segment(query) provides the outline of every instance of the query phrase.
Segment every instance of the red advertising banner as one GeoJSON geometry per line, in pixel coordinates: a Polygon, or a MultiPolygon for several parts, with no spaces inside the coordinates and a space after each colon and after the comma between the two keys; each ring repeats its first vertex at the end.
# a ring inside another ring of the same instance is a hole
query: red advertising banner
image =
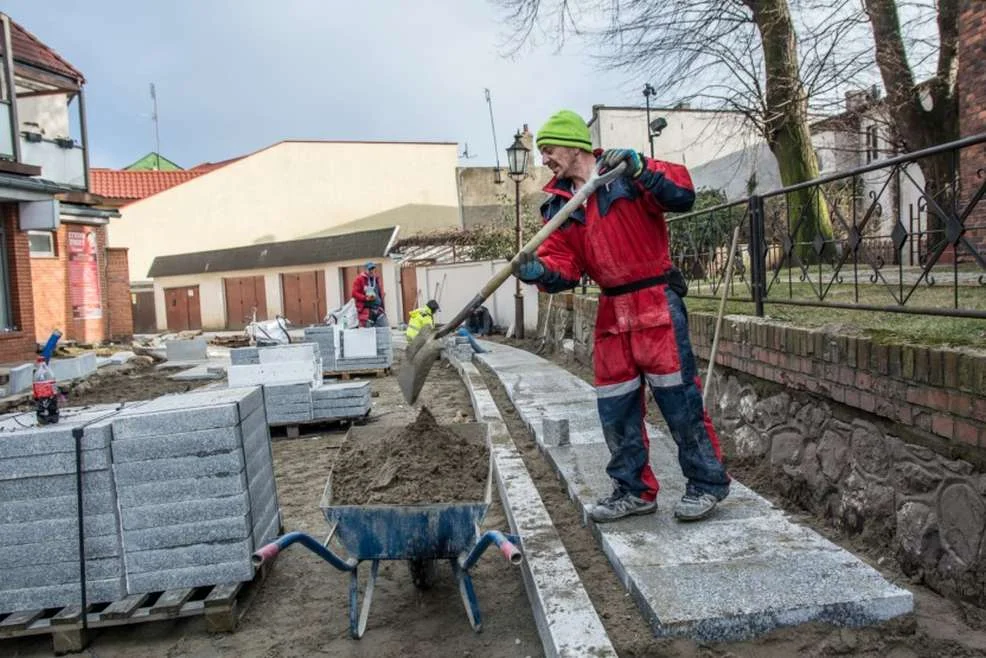
{"type": "Polygon", "coordinates": [[[69,291],[73,319],[98,319],[102,317],[101,294],[97,252],[98,254],[96,232],[87,227],[80,227],[79,230],[69,231],[67,237],[69,291]]]}

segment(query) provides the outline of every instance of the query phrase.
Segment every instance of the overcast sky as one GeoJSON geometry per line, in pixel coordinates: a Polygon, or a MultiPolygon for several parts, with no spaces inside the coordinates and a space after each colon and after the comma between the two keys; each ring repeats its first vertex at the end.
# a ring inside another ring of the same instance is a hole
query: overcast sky
{"type": "Polygon", "coordinates": [[[566,106],[589,118],[592,104],[642,104],[641,81],[598,71],[575,43],[557,55],[550,47],[529,51],[512,60],[502,57],[504,29],[497,10],[486,0],[428,0],[420,3],[397,0],[172,0],[164,3],[139,0],[6,0],[3,10],[85,74],[92,165],[122,167],[155,148],[148,83],[155,82],[159,101],[161,153],[184,167],[234,157],[286,138],[361,140],[431,140],[456,142],[478,156],[462,163],[493,164],[494,152],[484,88],[491,89],[501,164],[516,129],[527,122],[534,131],[553,110],[566,106]]]}

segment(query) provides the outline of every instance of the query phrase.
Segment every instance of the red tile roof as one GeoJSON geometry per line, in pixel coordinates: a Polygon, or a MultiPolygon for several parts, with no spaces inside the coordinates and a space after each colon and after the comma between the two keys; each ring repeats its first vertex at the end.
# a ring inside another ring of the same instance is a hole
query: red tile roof
{"type": "Polygon", "coordinates": [[[220,168],[242,159],[248,156],[241,156],[217,162],[208,162],[202,163],[191,168],[190,171],[194,171],[204,173],[220,168]]]}
{"type": "Polygon", "coordinates": [[[15,61],[20,61],[67,77],[80,82],[84,82],[83,74],[57,53],[20,25],[11,20],[11,42],[15,61]]]}
{"type": "Polygon", "coordinates": [[[206,173],[208,171],[129,171],[95,168],[91,168],[90,173],[90,191],[94,194],[108,198],[129,200],[133,201],[143,199],[186,182],[206,173]]]}

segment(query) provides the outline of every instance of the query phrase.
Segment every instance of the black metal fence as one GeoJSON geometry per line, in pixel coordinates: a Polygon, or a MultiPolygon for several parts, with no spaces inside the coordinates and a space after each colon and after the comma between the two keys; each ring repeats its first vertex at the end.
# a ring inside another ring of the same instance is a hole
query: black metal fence
{"type": "Polygon", "coordinates": [[[986,203],[979,204],[986,192],[986,138],[984,134],[906,155],[872,162],[868,165],[760,195],[669,218],[672,260],[690,282],[690,296],[717,298],[723,285],[729,285],[729,300],[753,302],[756,314],[763,316],[765,304],[820,306],[876,311],[986,318],[986,203]],[[732,276],[726,281],[728,252],[734,227],[740,227],[740,244],[732,276]]]}

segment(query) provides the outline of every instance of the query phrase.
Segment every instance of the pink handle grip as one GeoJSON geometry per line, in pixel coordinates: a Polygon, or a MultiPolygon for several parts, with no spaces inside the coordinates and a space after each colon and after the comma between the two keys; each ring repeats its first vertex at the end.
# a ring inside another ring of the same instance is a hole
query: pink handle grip
{"type": "Polygon", "coordinates": [[[252,559],[253,566],[259,566],[265,562],[277,556],[281,549],[277,542],[272,542],[262,547],[253,554],[252,559]]]}
{"type": "Polygon", "coordinates": [[[511,564],[520,564],[523,560],[523,556],[521,552],[512,542],[504,540],[499,546],[500,551],[511,564]]]}

